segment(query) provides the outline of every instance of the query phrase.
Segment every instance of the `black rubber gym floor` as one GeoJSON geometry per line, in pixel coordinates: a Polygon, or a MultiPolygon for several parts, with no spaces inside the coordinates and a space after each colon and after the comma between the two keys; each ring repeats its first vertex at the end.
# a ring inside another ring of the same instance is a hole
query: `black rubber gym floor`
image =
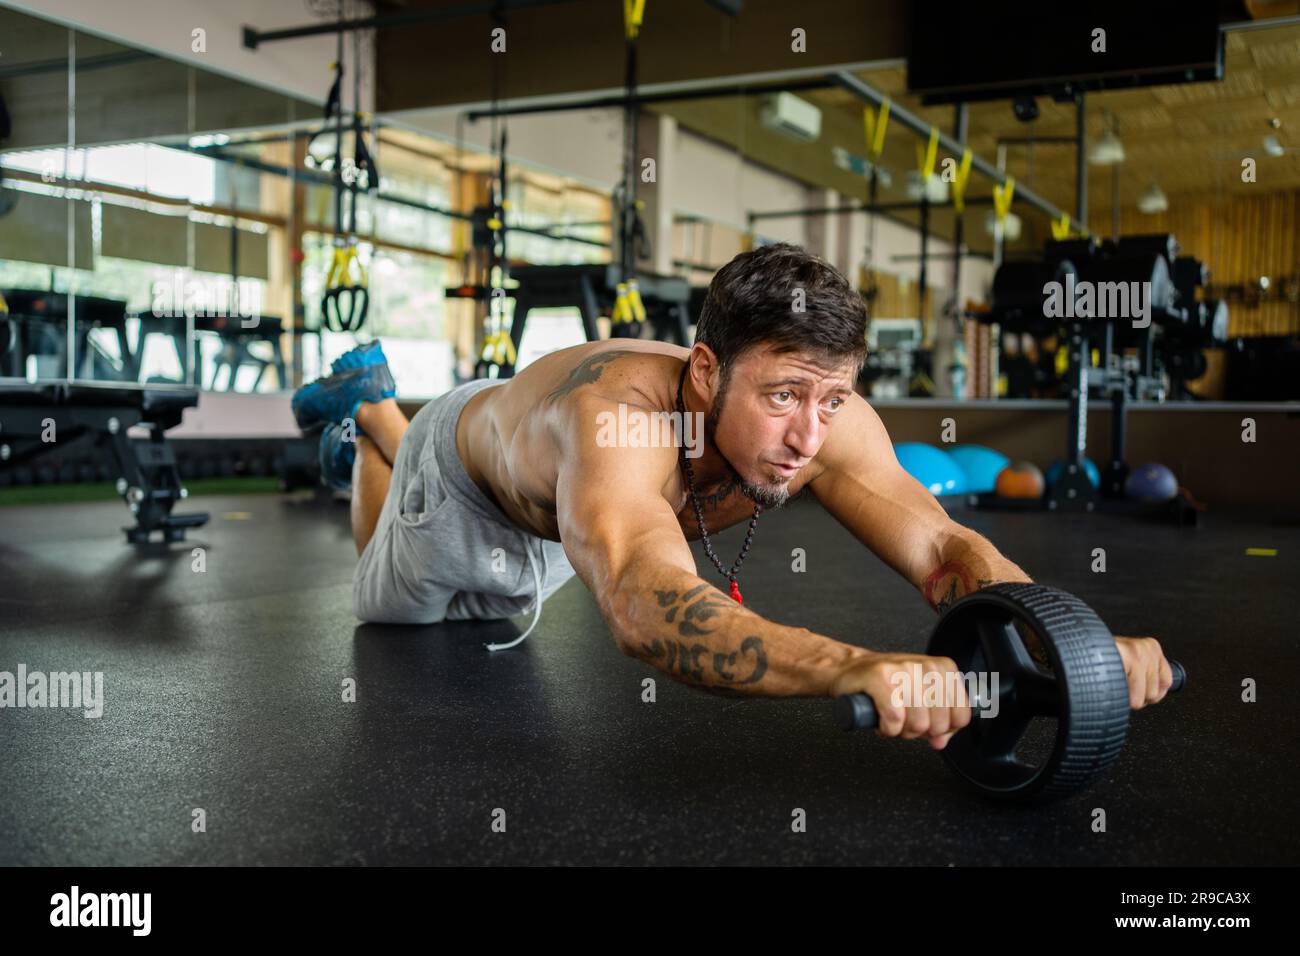
{"type": "MultiPolygon", "coordinates": [[[[959,512],[1039,580],[1078,593],[1119,633],[1155,635],[1189,669],[1188,689],[1134,716],[1125,752],[1100,781],[1083,794],[1043,808],[997,804],[970,793],[925,744],[841,732],[832,723],[829,700],[723,699],[695,691],[618,652],[585,587],[575,578],[548,602],[535,633],[520,648],[491,655],[481,645],[519,633],[517,622],[451,623],[419,628],[358,625],[349,609],[353,552],[344,504],[311,498],[254,495],[190,500],[214,516],[188,543],[138,553],[121,541],[127,514],[119,502],[0,508],[0,671],[103,671],[105,708],[100,720],[64,709],[0,710],[0,864],[753,864],[1276,864],[1300,860],[1300,831],[1294,820],[1300,725],[1296,598],[1300,526],[1211,512],[1194,531],[1113,517],[959,512]],[[657,703],[642,702],[642,679],[657,676],[657,703]],[[1257,681],[1258,703],[1241,702],[1244,679],[1257,681]],[[356,678],[357,702],[341,702],[344,679],[356,678]],[[1094,548],[1105,548],[1107,571],[1093,574],[1094,548]],[[194,571],[193,547],[205,547],[206,571],[194,571]],[[206,813],[206,833],[191,832],[196,808],[206,813]],[[791,832],[796,809],[806,811],[806,832],[791,832]],[[1106,832],[1093,831],[1096,807],[1105,810],[1106,832]],[[1248,556],[1247,548],[1276,548],[1276,556],[1248,556]]],[[[934,616],[912,589],[856,542],[810,498],[764,516],[740,580],[749,607],[768,617],[866,646],[923,651],[934,616]],[[807,572],[791,571],[794,548],[806,549],[807,572]]],[[[741,528],[717,539],[724,558],[739,548],[741,528]]],[[[716,576],[697,546],[700,571],[716,576]]]]}

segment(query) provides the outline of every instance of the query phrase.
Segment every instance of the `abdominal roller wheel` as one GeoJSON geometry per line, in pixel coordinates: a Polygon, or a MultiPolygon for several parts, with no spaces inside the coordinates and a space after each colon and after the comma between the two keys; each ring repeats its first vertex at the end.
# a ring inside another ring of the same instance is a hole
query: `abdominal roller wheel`
{"type": "MultiPolygon", "coordinates": [[[[951,658],[963,674],[987,675],[990,700],[980,702],[967,727],[953,736],[941,754],[949,766],[978,792],[990,797],[1030,803],[1048,802],[1082,790],[1117,758],[1125,741],[1129,722],[1128,683],[1114,638],[1095,612],[1073,595],[1038,584],[1007,583],[987,587],[958,600],[939,620],[929,643],[928,654],[951,658]],[[1046,665],[1031,656],[1024,634],[1035,636],[1046,665]]],[[[846,729],[875,728],[878,719],[871,699],[863,693],[840,697],[835,704],[836,721],[846,729]]],[[[1176,691],[1186,682],[1184,668],[1171,660],[1176,691]]]]}

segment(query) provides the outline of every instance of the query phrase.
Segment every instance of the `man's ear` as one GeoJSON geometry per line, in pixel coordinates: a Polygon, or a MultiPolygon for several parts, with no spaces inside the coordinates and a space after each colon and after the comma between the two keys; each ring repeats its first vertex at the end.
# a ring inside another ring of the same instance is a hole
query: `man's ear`
{"type": "Polygon", "coordinates": [[[697,391],[706,394],[710,402],[715,398],[720,381],[720,367],[717,357],[707,345],[696,343],[693,348],[690,356],[692,381],[697,391]]]}

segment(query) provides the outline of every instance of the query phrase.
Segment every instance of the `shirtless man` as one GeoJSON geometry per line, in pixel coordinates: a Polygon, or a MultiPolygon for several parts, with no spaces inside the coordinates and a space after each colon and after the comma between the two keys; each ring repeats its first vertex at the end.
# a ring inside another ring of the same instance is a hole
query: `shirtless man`
{"type": "MultiPolygon", "coordinates": [[[[877,706],[881,735],[926,740],[938,750],[970,720],[971,710],[961,698],[937,707],[893,705],[891,676],[920,663],[924,673],[956,671],[951,659],[871,650],[766,619],[744,607],[734,586],[723,591],[699,576],[688,541],[732,525],[757,519],[757,508],[776,508],[806,487],[862,543],[913,584],[936,610],[989,583],[1030,579],[983,537],[951,520],[933,496],[899,466],[880,418],[853,387],[865,358],[865,305],[839,272],[797,247],[777,244],[739,255],[714,276],[691,349],[648,340],[613,339],[555,351],[510,379],[469,381],[423,407],[409,422],[398,407],[379,343],[354,350],[335,363],[335,374],[298,391],[293,408],[305,429],[329,421],[321,440],[322,474],[335,487],[352,486],[352,525],[360,558],[354,581],[354,610],[362,621],[399,623],[506,617],[533,610],[533,626],[545,599],[575,573],[592,592],[619,648],[688,684],[727,695],[816,696],[866,692],[877,706]],[[679,387],[684,411],[705,424],[693,448],[662,442],[601,441],[602,429],[619,415],[669,413],[678,408],[679,387]]],[[[1173,674],[1152,638],[1117,638],[1135,710],[1164,698],[1173,674]]]]}

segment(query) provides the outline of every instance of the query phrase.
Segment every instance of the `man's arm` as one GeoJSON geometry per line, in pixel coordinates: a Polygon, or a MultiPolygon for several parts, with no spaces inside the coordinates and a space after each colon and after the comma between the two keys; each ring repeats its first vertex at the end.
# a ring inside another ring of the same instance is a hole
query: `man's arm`
{"type": "Polygon", "coordinates": [[[681,682],[725,695],[825,696],[843,669],[870,652],[814,633],[805,628],[776,624],[745,608],[696,574],[694,559],[666,493],[673,486],[679,451],[674,448],[603,448],[596,445],[597,414],[618,408],[602,398],[576,397],[558,481],[556,506],[561,538],[573,568],[594,595],[618,645],[628,655],[645,660],[681,682]]]}
{"type": "MultiPolygon", "coordinates": [[[[825,508],[863,543],[918,588],[928,603],[941,613],[961,597],[996,582],[1027,582],[1031,579],[981,535],[952,521],[933,496],[899,465],[886,430],[874,410],[861,396],[854,394],[840,413],[816,459],[825,469],[809,484],[825,508]]],[[[1156,639],[1148,637],[1115,637],[1130,686],[1130,704],[1133,710],[1162,700],[1172,684],[1172,672],[1156,639]]],[[[1032,632],[1021,634],[1030,654],[1044,664],[1047,655],[1032,632]]]]}
{"type": "Polygon", "coordinates": [[[919,589],[926,601],[940,613],[961,597],[992,583],[1007,581],[1026,582],[1030,580],[1023,570],[999,553],[987,539],[952,520],[934,497],[898,464],[890,439],[877,414],[861,396],[852,395],[836,420],[816,459],[823,469],[809,485],[824,507],[865,545],[919,589]]]}

